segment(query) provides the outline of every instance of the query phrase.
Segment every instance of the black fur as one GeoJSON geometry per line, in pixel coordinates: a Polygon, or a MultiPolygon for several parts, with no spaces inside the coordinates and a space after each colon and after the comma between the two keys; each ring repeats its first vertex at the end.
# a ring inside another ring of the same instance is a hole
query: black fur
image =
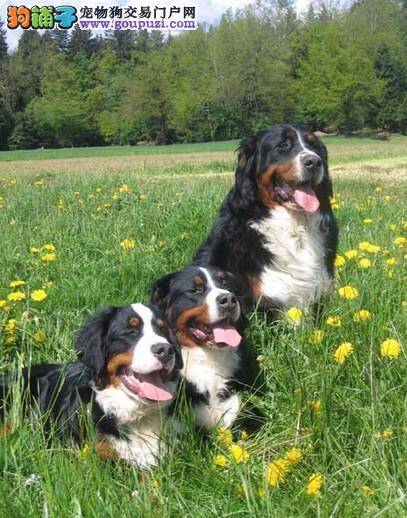
{"type": "MultiPolygon", "coordinates": [[[[251,223],[260,221],[270,215],[270,208],[265,205],[259,195],[258,178],[272,164],[277,164],[294,158],[299,152],[298,143],[294,142],[289,150],[280,149],[279,145],[289,130],[296,129],[304,135],[308,132],[303,127],[280,124],[269,128],[256,135],[242,141],[239,148],[238,163],[235,175],[235,184],[222,204],[218,215],[207,238],[198,249],[191,264],[200,265],[209,265],[232,272],[244,286],[244,292],[252,302],[256,302],[251,296],[250,279],[258,277],[266,265],[273,263],[273,255],[264,247],[264,237],[251,227],[251,223]]],[[[314,190],[320,202],[320,211],[322,215],[320,230],[324,238],[325,262],[329,275],[333,277],[334,263],[338,240],[338,230],[329,199],[333,194],[331,181],[328,172],[327,151],[321,140],[315,139],[312,150],[319,155],[323,162],[325,174],[322,181],[314,190]]],[[[275,308],[279,308],[279,300],[267,301],[275,308]]]]}
{"type": "MultiPolygon", "coordinates": [[[[177,322],[183,313],[206,303],[206,299],[208,287],[204,284],[197,290],[193,280],[198,277],[205,278],[199,266],[191,266],[185,269],[164,276],[156,281],[151,288],[151,303],[160,308],[166,315],[172,330],[176,334],[182,349],[186,345],[179,333],[177,322]]],[[[243,338],[238,348],[239,361],[237,368],[230,379],[216,396],[221,401],[227,400],[235,391],[259,389],[262,384],[262,381],[253,349],[248,346],[244,338],[244,333],[248,323],[245,313],[245,302],[242,296],[242,287],[238,279],[231,273],[222,271],[217,268],[207,267],[209,272],[217,288],[225,289],[234,294],[240,302],[241,312],[240,319],[233,324],[243,338]]],[[[211,395],[208,391],[200,392],[194,381],[189,379],[184,382],[187,397],[193,407],[199,404],[209,405],[211,395]]]]}
{"type": "MultiPolygon", "coordinates": [[[[52,426],[60,436],[69,436],[79,442],[83,439],[80,416],[82,407],[92,401],[93,421],[97,431],[104,436],[124,437],[125,431],[112,415],[106,415],[94,399],[94,388],[101,389],[106,388],[109,384],[107,368],[108,361],[117,355],[125,352],[137,344],[138,337],[142,335],[143,321],[139,316],[140,325],[136,328],[129,324],[131,317],[138,316],[131,305],[123,307],[111,307],[99,310],[79,330],[75,345],[79,361],[65,365],[51,364],[43,364],[23,368],[21,372],[6,376],[0,384],[0,418],[4,419],[7,407],[10,405],[13,388],[21,381],[17,387],[21,388],[26,396],[26,410],[35,408],[45,416],[45,431],[48,432],[52,426]]],[[[178,344],[167,324],[158,328],[157,320],[163,318],[156,308],[150,308],[153,313],[152,324],[155,332],[172,343],[175,353],[175,366],[170,376],[172,380],[177,380],[182,366],[182,358],[178,344]]]]}

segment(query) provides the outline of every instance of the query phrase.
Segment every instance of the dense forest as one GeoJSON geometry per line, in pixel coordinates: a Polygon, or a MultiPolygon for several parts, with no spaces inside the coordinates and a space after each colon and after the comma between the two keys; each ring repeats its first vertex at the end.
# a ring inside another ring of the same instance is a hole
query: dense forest
{"type": "Polygon", "coordinates": [[[357,0],[340,9],[339,2],[320,0],[311,6],[306,14],[300,17],[288,0],[258,0],[256,4],[235,13],[226,12],[217,25],[168,37],[159,32],[111,31],[100,37],[76,27],[73,31],[24,31],[14,52],[8,52],[4,23],[0,27],[0,149],[133,144],[142,141],[161,143],[208,141],[236,138],[282,120],[303,123],[314,129],[351,133],[365,128],[407,133],[407,0],[357,0]]]}

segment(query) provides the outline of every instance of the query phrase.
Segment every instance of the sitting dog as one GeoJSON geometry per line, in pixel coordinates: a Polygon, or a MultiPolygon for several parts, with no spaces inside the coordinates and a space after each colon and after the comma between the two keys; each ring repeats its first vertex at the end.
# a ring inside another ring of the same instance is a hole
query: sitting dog
{"type": "Polygon", "coordinates": [[[225,199],[208,237],[195,254],[193,264],[205,267],[209,265],[232,272],[245,287],[245,293],[273,318],[276,311],[294,306],[304,309],[319,302],[323,296],[331,291],[333,284],[333,271],[338,239],[338,230],[331,207],[332,186],[328,171],[327,149],[316,136],[302,127],[285,124],[278,124],[242,141],[240,146],[234,186],[225,199]]]}
{"type": "MultiPolygon", "coordinates": [[[[47,428],[53,423],[59,433],[81,439],[80,422],[81,406],[91,401],[93,421],[95,426],[96,450],[101,457],[107,459],[120,459],[137,464],[141,468],[153,466],[165,450],[160,441],[160,431],[177,392],[182,359],[177,342],[161,315],[152,307],[138,303],[123,307],[109,307],[98,312],[80,329],[76,343],[79,361],[66,365],[40,365],[23,369],[22,378],[31,398],[42,413],[48,413],[47,428]]],[[[10,380],[1,387],[2,400],[10,391],[10,380]]]]}
{"type": "Polygon", "coordinates": [[[231,427],[238,415],[241,405],[239,389],[252,386],[256,376],[256,371],[245,342],[242,336],[246,323],[237,295],[239,291],[235,277],[231,274],[211,267],[205,268],[192,266],[180,271],[167,275],[156,281],[152,288],[152,302],[164,312],[181,346],[184,366],[181,374],[185,378],[187,394],[191,402],[197,425],[202,428],[208,430],[216,426],[231,427]]]}

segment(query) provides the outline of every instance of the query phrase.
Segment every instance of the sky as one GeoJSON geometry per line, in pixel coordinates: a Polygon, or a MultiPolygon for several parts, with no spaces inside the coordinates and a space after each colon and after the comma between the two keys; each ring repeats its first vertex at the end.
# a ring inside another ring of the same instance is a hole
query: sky
{"type": "MultiPolygon", "coordinates": [[[[145,6],[149,5],[168,6],[196,6],[197,22],[215,23],[219,20],[222,14],[229,8],[236,10],[252,3],[256,0],[152,0],[61,0],[57,1],[53,0],[0,0],[0,17],[4,22],[6,19],[8,5],[24,5],[28,7],[35,5],[67,5],[95,7],[100,6],[106,7],[119,5],[122,6],[130,5],[136,7],[141,5],[145,6]]],[[[21,31],[7,29],[7,41],[11,50],[16,47],[21,31]]],[[[312,0],[296,0],[295,3],[299,12],[306,9],[312,0]]]]}

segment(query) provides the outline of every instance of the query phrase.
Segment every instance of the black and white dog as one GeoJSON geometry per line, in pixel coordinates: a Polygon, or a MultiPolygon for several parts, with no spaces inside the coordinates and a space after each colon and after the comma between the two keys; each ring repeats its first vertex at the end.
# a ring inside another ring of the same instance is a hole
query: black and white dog
{"type": "Polygon", "coordinates": [[[231,274],[212,267],[205,268],[192,266],[180,271],[167,275],[156,281],[152,288],[152,303],[158,306],[165,314],[181,346],[184,366],[182,374],[186,381],[187,394],[191,401],[197,425],[202,428],[208,430],[216,426],[231,427],[238,415],[241,408],[240,389],[251,387],[255,381],[257,373],[255,363],[251,358],[243,336],[246,323],[238,297],[239,289],[236,278],[231,274]]]}
{"type": "Polygon", "coordinates": [[[221,206],[220,212],[207,238],[195,254],[193,264],[204,266],[210,265],[232,272],[245,285],[245,293],[272,315],[277,310],[293,306],[304,308],[319,302],[324,294],[330,293],[333,283],[333,273],[338,237],[338,230],[331,207],[332,186],[328,172],[327,149],[318,138],[303,127],[286,124],[280,124],[269,128],[252,137],[243,140],[240,146],[234,185],[221,206]]]}
{"type": "MultiPolygon", "coordinates": [[[[39,365],[23,370],[22,376],[31,398],[42,413],[50,415],[49,424],[55,426],[60,433],[69,435],[81,440],[80,416],[83,405],[91,401],[93,421],[95,426],[96,451],[102,458],[123,460],[134,463],[143,468],[153,466],[165,452],[165,446],[160,440],[160,433],[166,421],[168,409],[176,396],[182,360],[179,347],[164,319],[155,308],[138,303],[123,307],[110,307],[97,312],[80,330],[75,344],[80,361],[66,365],[39,365]]],[[[10,388],[10,381],[0,388],[3,402],[10,388]]]]}

